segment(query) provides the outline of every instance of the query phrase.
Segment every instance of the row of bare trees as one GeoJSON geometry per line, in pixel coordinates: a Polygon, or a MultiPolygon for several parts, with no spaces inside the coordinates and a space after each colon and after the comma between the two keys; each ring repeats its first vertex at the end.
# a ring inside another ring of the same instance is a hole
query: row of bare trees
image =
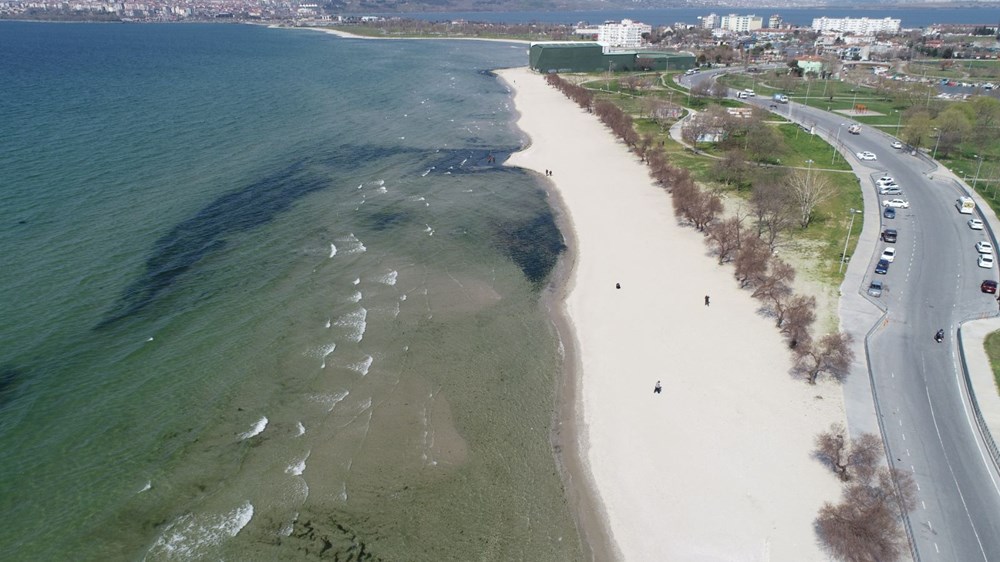
{"type": "Polygon", "coordinates": [[[835,557],[842,560],[863,562],[890,561],[899,559],[907,549],[907,538],[902,525],[902,519],[907,512],[914,509],[917,495],[916,485],[910,473],[882,466],[883,446],[879,437],[868,432],[850,440],[843,425],[834,423],[829,430],[817,436],[815,456],[835,473],[843,483],[842,499],[839,504],[825,503],[816,518],[817,532],[827,550],[835,557]]]}
{"type": "Polygon", "coordinates": [[[560,91],[575,103],[588,111],[592,111],[592,106],[594,102],[594,98],[593,93],[581,86],[568,81],[560,77],[557,73],[546,74],[546,82],[560,91]]]}
{"type": "MultiPolygon", "coordinates": [[[[839,380],[844,377],[853,358],[850,334],[833,333],[814,340],[811,330],[816,317],[816,300],[812,297],[795,295],[792,288],[796,272],[790,265],[774,256],[774,245],[778,234],[789,217],[794,216],[789,210],[799,209],[799,224],[804,228],[818,199],[815,193],[803,187],[815,185],[808,170],[802,180],[789,182],[784,188],[762,188],[754,203],[755,212],[760,219],[756,228],[748,227],[743,215],[719,220],[724,205],[718,195],[701,189],[687,171],[671,165],[650,135],[639,137],[634,128],[632,118],[611,102],[601,101],[589,108],[646,163],[654,180],[671,194],[675,213],[678,219],[705,233],[709,244],[718,256],[720,264],[733,262],[735,276],[741,287],[750,290],[776,320],[776,325],[795,354],[796,368],[811,384],[815,384],[821,373],[826,373],[839,380]]],[[[575,86],[555,74],[549,74],[546,80],[573,99],[583,99],[578,95],[574,98],[575,86]]]]}

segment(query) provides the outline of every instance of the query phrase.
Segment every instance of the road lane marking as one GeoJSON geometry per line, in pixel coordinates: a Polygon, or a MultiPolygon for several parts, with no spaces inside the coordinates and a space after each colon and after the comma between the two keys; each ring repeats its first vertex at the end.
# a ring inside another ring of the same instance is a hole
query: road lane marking
{"type": "Polygon", "coordinates": [[[905,433],[901,433],[902,437],[902,439],[905,441],[906,440],[905,433]]]}
{"type": "Polygon", "coordinates": [[[924,510],[928,509],[927,508],[925,501],[921,500],[921,503],[924,510]]]}
{"type": "Polygon", "coordinates": [[[971,528],[975,536],[984,560],[990,562],[987,556],[982,542],[980,538],[974,522],[969,512],[967,503],[964,498],[964,495],[957,481],[951,461],[946,452],[940,430],[939,426],[937,423],[932,401],[928,389],[927,394],[928,403],[932,417],[932,421],[935,427],[942,450],[945,454],[944,456],[960,499],[966,512],[967,517],[971,528]]]}
{"type": "Polygon", "coordinates": [[[937,543],[935,541],[934,546],[937,554],[938,553],[939,555],[940,551],[937,543]]]}
{"type": "Polygon", "coordinates": [[[909,449],[907,448],[906,450],[906,454],[907,456],[911,456],[909,449]]]}
{"type": "Polygon", "coordinates": [[[975,443],[980,453],[981,459],[985,467],[995,491],[1000,496],[1000,486],[994,476],[992,468],[980,443],[979,434],[979,429],[974,423],[969,413],[969,408],[968,404],[964,398],[966,394],[963,390],[962,386],[959,381],[959,374],[957,361],[953,353],[953,368],[955,372],[954,381],[959,392],[959,396],[962,401],[963,409],[975,443]]]}

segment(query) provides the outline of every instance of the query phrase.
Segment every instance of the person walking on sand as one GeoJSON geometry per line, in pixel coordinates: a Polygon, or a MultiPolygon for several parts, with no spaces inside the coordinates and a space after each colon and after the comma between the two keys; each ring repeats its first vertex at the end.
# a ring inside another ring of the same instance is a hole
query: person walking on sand
{"type": "Polygon", "coordinates": [[[704,298],[704,302],[705,306],[710,306],[710,296],[708,295],[707,294],[704,298]]]}
{"type": "Polygon", "coordinates": [[[654,393],[656,394],[660,394],[662,390],[661,381],[658,380],[655,385],[654,388],[654,393]]]}

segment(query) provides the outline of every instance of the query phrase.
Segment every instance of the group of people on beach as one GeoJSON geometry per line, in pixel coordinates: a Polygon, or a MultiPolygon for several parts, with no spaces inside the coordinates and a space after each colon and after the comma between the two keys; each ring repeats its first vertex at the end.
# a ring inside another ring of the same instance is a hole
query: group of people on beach
{"type": "Polygon", "coordinates": [[[545,176],[552,176],[553,174],[551,170],[546,169],[545,172],[545,176]]]}

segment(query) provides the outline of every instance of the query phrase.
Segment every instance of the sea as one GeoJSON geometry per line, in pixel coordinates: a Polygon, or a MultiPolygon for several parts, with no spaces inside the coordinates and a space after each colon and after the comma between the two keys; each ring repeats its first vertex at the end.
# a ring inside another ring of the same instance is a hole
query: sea
{"type": "Polygon", "coordinates": [[[582,549],[553,449],[553,411],[564,357],[546,303],[556,264],[566,248],[539,176],[501,164],[528,141],[515,127],[510,91],[489,71],[527,63],[526,46],[500,42],[346,40],[317,31],[213,24],[72,24],[0,22],[0,300],[0,551],[4,560],[578,560],[582,549]]]}

